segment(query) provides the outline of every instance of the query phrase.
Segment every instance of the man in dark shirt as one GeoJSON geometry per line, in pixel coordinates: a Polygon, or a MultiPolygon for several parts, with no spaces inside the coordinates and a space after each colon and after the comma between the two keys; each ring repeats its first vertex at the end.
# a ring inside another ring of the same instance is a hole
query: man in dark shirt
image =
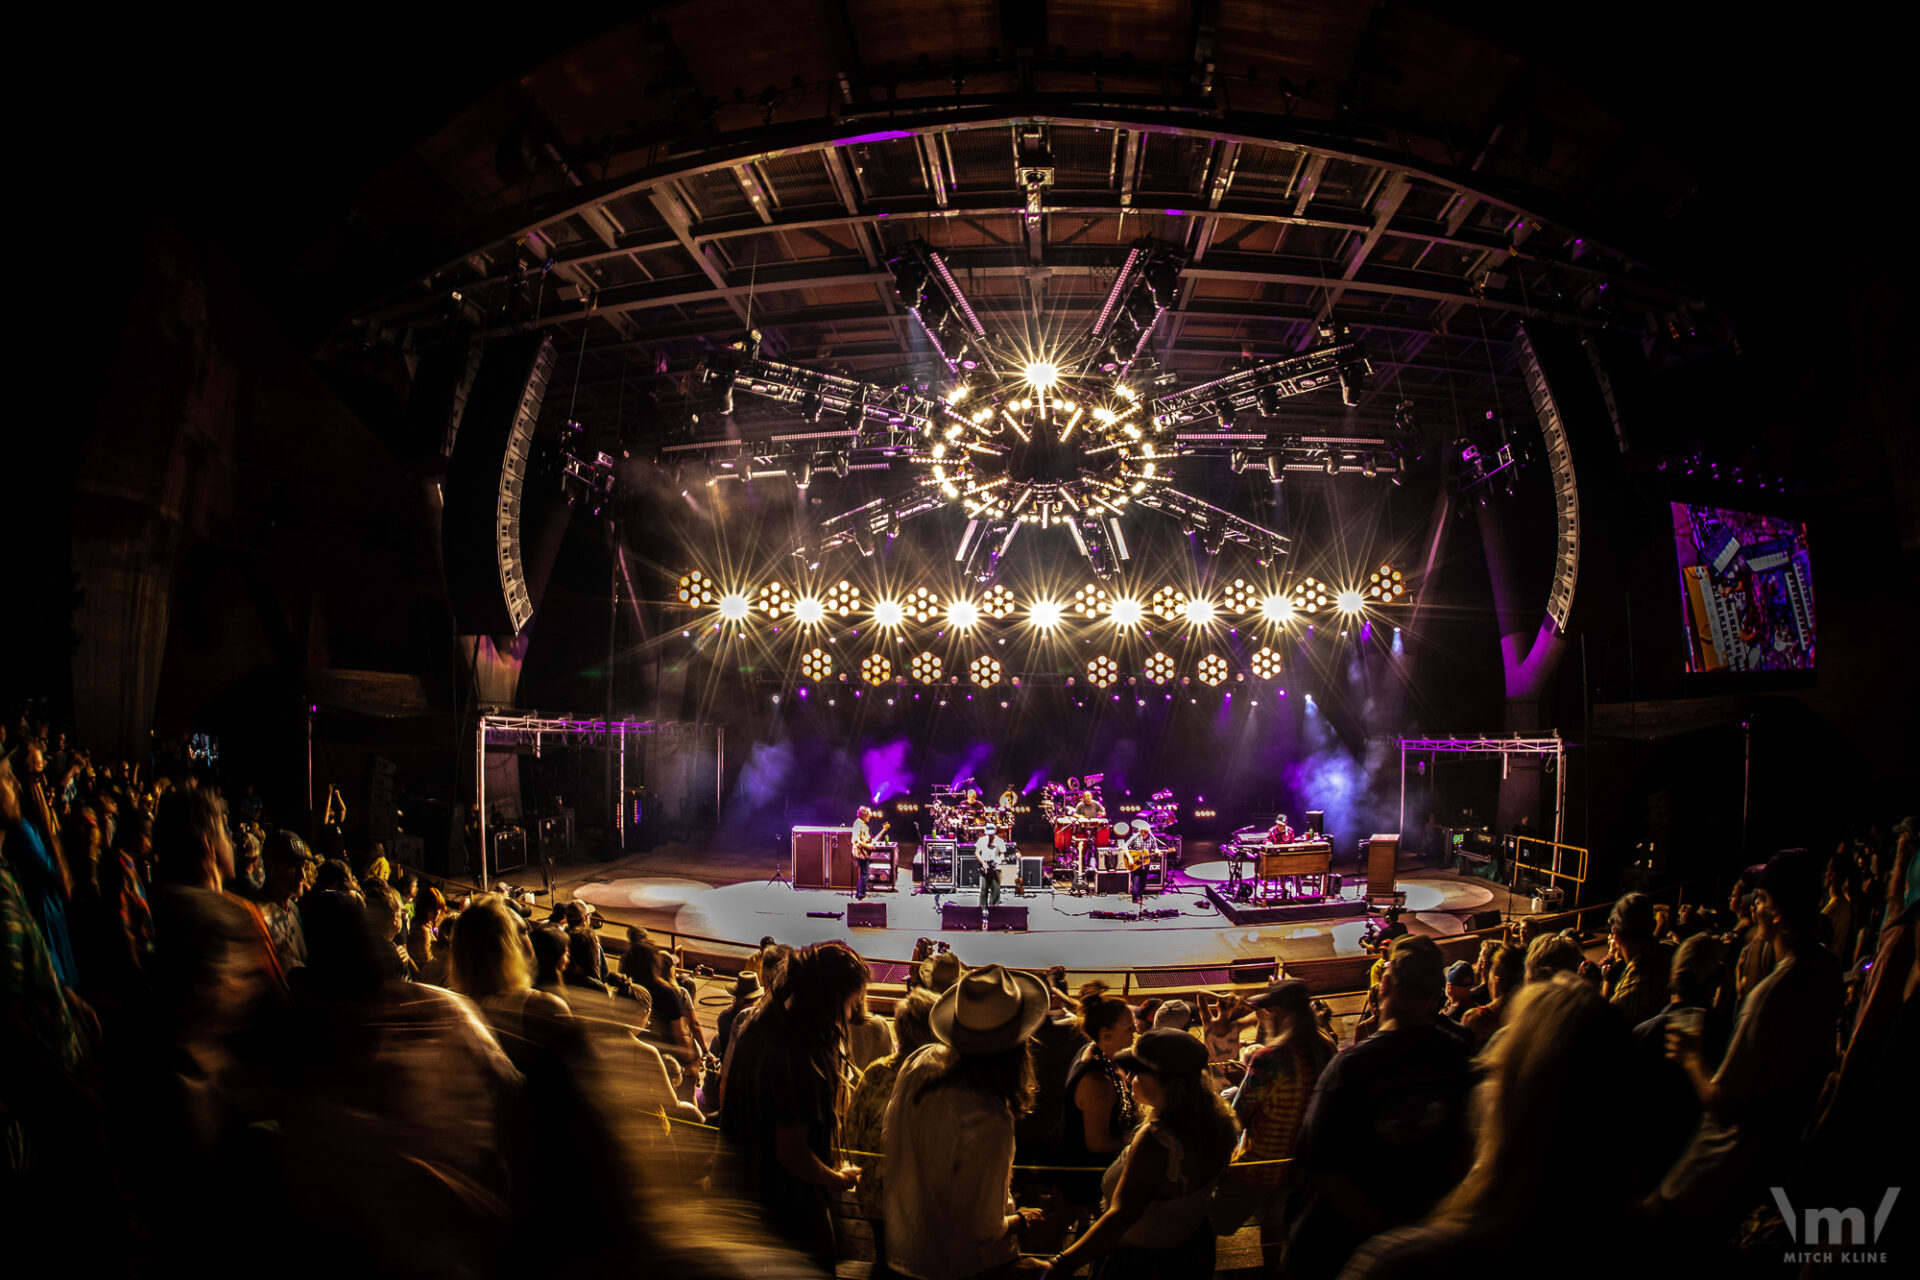
{"type": "Polygon", "coordinates": [[[1381,982],[1381,1029],[1369,1039],[1337,1055],[1321,1075],[1310,1102],[1296,1153],[1299,1188],[1292,1206],[1292,1227],[1284,1273],[1286,1280],[1317,1280],[1337,1275],[1354,1249],[1378,1232],[1419,1219],[1458,1181],[1471,1154],[1466,1118],[1470,1084],[1471,1047],[1435,1024],[1445,978],[1443,961],[1432,939],[1409,936],[1394,943],[1381,982]]]}

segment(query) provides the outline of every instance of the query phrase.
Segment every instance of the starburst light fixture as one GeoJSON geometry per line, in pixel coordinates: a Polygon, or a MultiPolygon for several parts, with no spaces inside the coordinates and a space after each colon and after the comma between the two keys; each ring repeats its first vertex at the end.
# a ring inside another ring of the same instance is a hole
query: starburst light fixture
{"type": "Polygon", "coordinates": [[[1170,683],[1174,677],[1176,668],[1172,659],[1163,652],[1156,652],[1147,660],[1143,673],[1148,680],[1157,684],[1170,683]]]}
{"type": "Polygon", "coordinates": [[[869,684],[877,686],[885,683],[892,677],[892,663],[884,654],[872,653],[861,664],[861,675],[869,684]]]}
{"type": "Polygon", "coordinates": [[[969,668],[970,677],[975,684],[983,686],[990,686],[999,682],[1002,668],[998,660],[990,656],[984,655],[974,658],[969,668]]]}
{"type": "Polygon", "coordinates": [[[1120,597],[1112,601],[1109,607],[1108,615],[1114,626],[1124,629],[1138,626],[1143,618],[1144,610],[1139,601],[1131,597],[1120,597]]]}
{"type": "Polygon", "coordinates": [[[1229,670],[1226,660],[1218,654],[1208,654],[1201,660],[1198,670],[1199,678],[1209,686],[1217,686],[1227,678],[1229,670]]]}
{"type": "Polygon", "coordinates": [[[948,624],[959,630],[970,629],[979,623],[980,613],[979,607],[972,601],[964,598],[957,598],[950,602],[947,611],[948,624]]]}

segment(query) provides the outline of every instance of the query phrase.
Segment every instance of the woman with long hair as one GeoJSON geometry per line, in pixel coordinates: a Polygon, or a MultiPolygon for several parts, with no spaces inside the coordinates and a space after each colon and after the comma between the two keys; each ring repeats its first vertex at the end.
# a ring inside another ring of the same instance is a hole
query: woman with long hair
{"type": "Polygon", "coordinates": [[[1098,1280],[1208,1280],[1215,1267],[1215,1232],[1207,1214],[1215,1186],[1229,1164],[1238,1130],[1236,1121],[1212,1086],[1205,1045],[1185,1032],[1166,1027],[1143,1034],[1135,1044],[1114,1054],[1115,1065],[1126,1074],[1145,1121],[1136,1129],[1122,1159],[1109,1166],[1103,1178],[1104,1212],[1074,1244],[1053,1260],[1051,1271],[1065,1277],[1092,1260],[1098,1280]]]}
{"type": "Polygon", "coordinates": [[[1010,1195],[1017,1118],[1032,1105],[1035,1084],[1028,1042],[1048,1013],[1049,995],[1035,976],[993,965],[967,972],[933,1007],[928,1021],[939,1043],[925,1047],[905,1062],[895,1083],[884,1125],[886,1264],[912,1280],[959,1280],[1009,1270],[1017,1257],[1020,1237],[1038,1211],[1018,1211],[1010,1195]]]}
{"type": "Polygon", "coordinates": [[[794,952],[779,969],[764,1007],[735,1035],[731,1073],[721,1112],[720,1131],[729,1147],[741,1194],[761,1207],[770,1230],[830,1269],[835,1253],[829,1195],[855,1188],[858,1170],[835,1162],[840,1128],[848,1100],[847,1027],[863,999],[870,976],[868,965],[843,943],[824,941],[794,952]]]}
{"type": "Polygon", "coordinates": [[[1465,1011],[1460,1024],[1474,1035],[1475,1051],[1484,1050],[1494,1035],[1505,1024],[1512,999],[1524,986],[1527,953],[1517,946],[1500,944],[1492,957],[1487,979],[1492,998],[1488,1004],[1465,1011]]]}
{"type": "Polygon", "coordinates": [[[1421,1223],[1376,1236],[1350,1258],[1345,1280],[1378,1280],[1473,1273],[1493,1275],[1535,1270],[1549,1257],[1556,1275],[1610,1277],[1647,1270],[1631,1253],[1646,1236],[1628,1166],[1634,1153],[1637,1093],[1621,1085],[1635,1074],[1634,1044],[1628,1029],[1594,988],[1574,975],[1556,974],[1511,996],[1504,1034],[1480,1060],[1487,1070],[1474,1103],[1479,1123],[1473,1166],[1458,1186],[1421,1223]],[[1580,1190],[1571,1192],[1566,1181],[1567,1152],[1582,1153],[1580,1190]],[[1604,1243],[1604,1247],[1568,1248],[1578,1241],[1604,1243]]]}
{"type": "Polygon", "coordinates": [[[1214,1224],[1221,1233],[1229,1234],[1251,1219],[1259,1223],[1263,1256],[1269,1269],[1276,1265],[1286,1237],[1284,1207],[1290,1185],[1286,1161],[1292,1159],[1315,1083],[1338,1046],[1318,1023],[1307,984],[1296,979],[1277,982],[1248,1002],[1258,1015],[1261,1046],[1247,1061],[1232,1106],[1243,1133],[1234,1159],[1240,1163],[1223,1177],[1213,1209],[1214,1224]]]}
{"type": "MultiPolygon", "coordinates": [[[[895,1004],[892,1026],[893,1051],[865,1066],[851,1095],[843,1128],[843,1146],[851,1153],[878,1153],[884,1140],[884,1121],[901,1066],[920,1049],[935,1042],[930,1017],[936,1003],[935,993],[916,987],[895,1004]]],[[[852,1159],[862,1169],[857,1192],[858,1204],[873,1228],[876,1260],[874,1276],[881,1276],[885,1270],[884,1165],[874,1154],[855,1154],[852,1159]]]]}
{"type": "Polygon", "coordinates": [[[1058,1165],[1089,1171],[1061,1173],[1057,1186],[1063,1200],[1074,1209],[1089,1210],[1098,1205],[1101,1189],[1098,1169],[1106,1165],[1123,1149],[1136,1121],[1133,1102],[1113,1058],[1133,1043],[1136,1032],[1135,1013],[1125,1001],[1091,985],[1083,990],[1080,1006],[1080,1029],[1090,1042],[1073,1063],[1068,1074],[1065,1105],[1057,1137],[1058,1165]]]}

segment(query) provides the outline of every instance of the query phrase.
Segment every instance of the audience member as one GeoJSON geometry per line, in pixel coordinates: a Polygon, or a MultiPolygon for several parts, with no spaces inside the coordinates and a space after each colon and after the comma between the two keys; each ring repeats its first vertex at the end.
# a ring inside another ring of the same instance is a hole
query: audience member
{"type": "Polygon", "coordinates": [[[1563,934],[1544,934],[1535,938],[1526,950],[1525,971],[1525,983],[1530,984],[1549,980],[1553,974],[1561,972],[1577,975],[1584,958],[1579,945],[1571,938],[1563,934]]]}
{"type": "Polygon", "coordinates": [[[887,1254],[884,1207],[885,1166],[879,1154],[884,1143],[884,1121],[901,1065],[920,1049],[935,1042],[930,1019],[937,997],[923,987],[908,992],[895,1006],[891,1034],[894,1044],[893,1051],[864,1067],[850,1097],[843,1126],[843,1144],[860,1172],[856,1195],[857,1204],[872,1226],[877,1274],[885,1274],[887,1254]]]}
{"type": "MultiPolygon", "coordinates": [[[[1124,1146],[1136,1120],[1132,1099],[1114,1061],[1114,1055],[1132,1043],[1136,1033],[1134,1012],[1124,1000],[1089,989],[1080,1001],[1080,1030],[1089,1042],[1072,1064],[1066,1080],[1063,1111],[1057,1131],[1057,1163],[1068,1168],[1104,1168],[1124,1146]]],[[[1101,1193],[1099,1172],[1065,1172],[1058,1175],[1057,1186],[1065,1204],[1080,1211],[1096,1207],[1101,1193]]]]}
{"type": "Polygon", "coordinates": [[[843,943],[818,943],[795,952],[781,965],[765,1004],[744,1027],[736,1026],[729,1086],[724,1089],[720,1129],[730,1147],[740,1192],[761,1208],[768,1229],[831,1270],[835,1250],[828,1191],[853,1189],[858,1180],[855,1166],[832,1164],[847,1100],[846,1030],[870,980],[868,966],[843,943]]]}
{"type": "Polygon", "coordinates": [[[1381,1030],[1334,1057],[1318,1079],[1299,1140],[1293,1176],[1298,1182],[1284,1273],[1291,1280],[1336,1276],[1353,1250],[1376,1233],[1419,1220],[1458,1180],[1467,1145],[1467,1100],[1471,1082],[1471,1051],[1459,1038],[1435,1026],[1444,986],[1444,963],[1432,939],[1411,936],[1394,944],[1381,979],[1381,1030]]]}
{"type": "Polygon", "coordinates": [[[1756,937],[1775,951],[1773,969],[1746,994],[1723,1059],[1715,1070],[1701,1038],[1668,1022],[1668,1053],[1688,1075],[1704,1113],[1692,1141],[1666,1175],[1650,1203],[1658,1210],[1713,1228],[1725,1227],[1787,1176],[1794,1151],[1834,1058],[1834,1028],[1841,1001],[1840,965],[1818,941],[1823,860],[1803,849],[1774,854],[1761,873],[1754,903],[1756,937]]]}
{"type": "Polygon", "coordinates": [[[1296,979],[1277,982],[1249,1002],[1258,1015],[1261,1046],[1248,1059],[1231,1108],[1242,1129],[1235,1162],[1221,1181],[1213,1210],[1214,1226],[1227,1235],[1251,1219],[1258,1224],[1264,1261],[1269,1271],[1275,1267],[1286,1238],[1285,1197],[1292,1184],[1289,1161],[1293,1158],[1309,1101],[1319,1077],[1334,1054],[1337,1045],[1317,1024],[1306,984],[1296,979]]]}
{"type": "Polygon", "coordinates": [[[1207,1214],[1214,1189],[1226,1168],[1238,1134],[1238,1123],[1211,1086],[1205,1047],[1185,1030],[1168,1027],[1149,1031],[1113,1058],[1127,1079],[1143,1118],[1121,1158],[1107,1168],[1102,1187],[1104,1211],[1069,1248],[1052,1260],[1051,1269],[1066,1277],[1088,1260],[1099,1259],[1101,1280],[1208,1280],[1214,1271],[1215,1235],[1207,1214]]]}
{"type": "Polygon", "coordinates": [[[1518,1274],[1549,1268],[1556,1276],[1605,1278],[1659,1271],[1625,1175],[1623,1159],[1636,1123],[1632,1094],[1619,1086],[1632,1072],[1632,1044],[1625,1028],[1590,985],[1559,973],[1514,995],[1506,1033],[1485,1055],[1486,1075],[1475,1101],[1478,1135],[1467,1175],[1417,1224],[1377,1235],[1355,1254],[1344,1273],[1348,1280],[1518,1274]],[[1568,1152],[1580,1153],[1579,1187],[1569,1187],[1566,1165],[1568,1152]]]}
{"type": "Polygon", "coordinates": [[[313,861],[303,841],[291,831],[277,830],[267,838],[261,852],[264,875],[259,907],[282,967],[290,970],[306,963],[306,944],[297,905],[298,900],[308,887],[313,861]]]}
{"type": "Polygon", "coordinates": [[[992,965],[969,972],[939,997],[929,1016],[936,1043],[918,1050],[901,1065],[884,1121],[886,1260],[891,1269],[914,1280],[957,1280],[1007,1272],[1019,1252],[1019,1239],[1034,1213],[1017,1210],[1010,1193],[1017,1116],[1031,1105],[1035,1086],[1027,1042],[1047,1015],[1050,998],[1044,985],[1031,975],[992,965]]]}
{"type": "Polygon", "coordinates": [[[1671,957],[1670,949],[1658,943],[1655,904],[1644,894],[1634,892],[1618,898],[1610,918],[1608,962],[1605,966],[1607,998],[1629,1026],[1637,1025],[1658,1011],[1666,999],[1667,967],[1671,957]]]}
{"type": "Polygon", "coordinates": [[[1479,1007],[1473,1000],[1473,991],[1476,981],[1476,976],[1472,965],[1463,960],[1448,966],[1446,973],[1446,997],[1442,1012],[1444,1017],[1459,1023],[1468,1010],[1479,1007]]]}
{"type": "Polygon", "coordinates": [[[1492,998],[1488,1004],[1467,1011],[1459,1024],[1471,1034],[1474,1051],[1483,1050],[1503,1025],[1507,1015],[1509,1000],[1524,986],[1526,955],[1516,946],[1501,944],[1496,951],[1489,970],[1489,982],[1492,998]]]}
{"type": "Polygon", "coordinates": [[[1075,1060],[1088,1043],[1067,993],[1065,971],[1057,966],[1049,970],[1046,986],[1049,999],[1048,1013],[1036,1029],[1029,1044],[1037,1083],[1032,1107],[1017,1118],[1015,1129],[1019,1164],[1058,1164],[1055,1141],[1067,1098],[1066,1081],[1075,1060]]]}

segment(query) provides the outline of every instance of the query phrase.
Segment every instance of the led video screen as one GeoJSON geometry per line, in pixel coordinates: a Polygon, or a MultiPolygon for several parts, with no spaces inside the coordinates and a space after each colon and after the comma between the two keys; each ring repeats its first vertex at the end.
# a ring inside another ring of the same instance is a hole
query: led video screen
{"type": "Polygon", "coordinates": [[[1773,516],[1674,502],[1671,507],[1689,649],[1687,669],[1690,673],[1812,670],[1815,659],[1815,606],[1805,525],[1773,516]]]}

